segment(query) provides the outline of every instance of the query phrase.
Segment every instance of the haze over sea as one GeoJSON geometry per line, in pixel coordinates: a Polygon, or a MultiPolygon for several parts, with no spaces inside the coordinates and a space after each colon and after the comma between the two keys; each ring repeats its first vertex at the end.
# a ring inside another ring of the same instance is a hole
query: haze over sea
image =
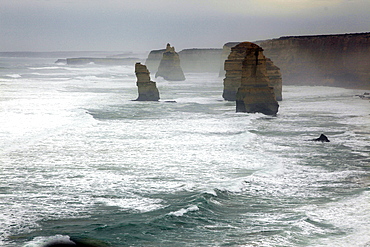
{"type": "Polygon", "coordinates": [[[362,247],[370,246],[370,192],[369,188],[370,134],[370,102],[356,96],[366,91],[328,87],[283,86],[283,99],[276,117],[254,114],[235,113],[235,103],[222,100],[223,79],[212,73],[187,73],[184,82],[169,82],[159,78],[155,79],[161,98],[160,102],[136,102],[137,90],[134,66],[101,66],[93,64],[74,66],[53,63],[62,56],[27,57],[8,54],[0,59],[0,246],[37,247],[53,240],[67,241],[71,238],[118,246],[324,246],[362,247]],[[328,143],[306,141],[318,137],[322,132],[332,141],[328,143]]]}

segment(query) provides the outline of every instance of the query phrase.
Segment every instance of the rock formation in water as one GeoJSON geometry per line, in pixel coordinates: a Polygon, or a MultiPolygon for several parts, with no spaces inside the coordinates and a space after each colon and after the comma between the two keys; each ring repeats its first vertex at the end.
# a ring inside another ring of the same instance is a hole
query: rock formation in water
{"type": "Polygon", "coordinates": [[[313,139],[311,140],[314,141],[327,142],[331,142],[330,141],[326,135],[322,134],[321,134],[319,138],[313,139]]]}
{"type": "Polygon", "coordinates": [[[273,88],[269,86],[269,80],[266,68],[266,59],[263,53],[263,49],[257,45],[249,42],[244,42],[233,47],[227,61],[225,63],[226,76],[225,81],[228,81],[229,77],[236,78],[240,78],[240,86],[236,94],[236,112],[243,112],[254,113],[259,112],[268,115],[275,115],[278,111],[278,104],[275,97],[273,88]]]}
{"type": "Polygon", "coordinates": [[[337,86],[355,88],[370,88],[370,33],[353,33],[351,34],[323,35],[281,37],[281,38],[255,42],[263,48],[265,55],[273,60],[276,65],[280,68],[284,78],[284,85],[304,85],[337,86]]]}
{"type": "MultiPolygon", "coordinates": [[[[241,67],[239,66],[242,62],[244,58],[244,54],[239,54],[239,56],[233,56],[232,61],[228,59],[228,55],[229,56],[231,52],[231,48],[241,43],[242,42],[229,42],[224,45],[223,52],[221,56],[221,60],[224,61],[224,64],[220,70],[219,76],[225,76],[225,70],[226,70],[225,66],[228,66],[229,70],[233,70],[233,72],[229,72],[228,77],[224,79],[224,86],[223,95],[222,95],[225,100],[232,101],[236,101],[236,93],[240,85],[241,71],[241,67]],[[225,64],[228,63],[228,65],[225,64]]],[[[268,57],[266,61],[267,69],[267,74],[269,78],[269,85],[274,88],[275,97],[277,101],[282,101],[282,77],[279,69],[268,57]]]]}
{"type": "Polygon", "coordinates": [[[163,54],[163,56],[157,71],[155,75],[156,79],[158,77],[162,77],[166,80],[171,81],[181,81],[185,80],[185,77],[182,69],[180,65],[180,60],[179,55],[175,52],[175,48],[170,46],[170,44],[167,44],[166,50],[163,54]]]}
{"type": "Polygon", "coordinates": [[[184,73],[181,68],[180,63],[180,59],[179,55],[175,51],[175,47],[171,47],[171,45],[167,44],[166,50],[163,54],[162,60],[161,61],[159,65],[157,73],[154,74],[156,78],[160,76],[161,77],[168,81],[184,81],[185,77],[184,73]]]}
{"type": "Polygon", "coordinates": [[[159,92],[156,86],[156,82],[151,81],[150,78],[150,74],[146,66],[141,64],[142,63],[136,63],[135,66],[135,72],[137,79],[138,92],[139,96],[136,100],[139,101],[157,101],[160,99],[159,94],[159,92]]]}

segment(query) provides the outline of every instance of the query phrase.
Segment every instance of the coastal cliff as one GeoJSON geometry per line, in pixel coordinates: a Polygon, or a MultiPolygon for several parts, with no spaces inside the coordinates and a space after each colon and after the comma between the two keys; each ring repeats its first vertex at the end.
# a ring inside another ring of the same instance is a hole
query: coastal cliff
{"type": "Polygon", "coordinates": [[[370,88],[370,33],[357,33],[352,34],[325,35],[303,36],[293,36],[255,42],[263,48],[265,56],[271,58],[275,65],[279,67],[284,78],[284,85],[319,85],[323,86],[358,87],[363,87],[370,88]]]}

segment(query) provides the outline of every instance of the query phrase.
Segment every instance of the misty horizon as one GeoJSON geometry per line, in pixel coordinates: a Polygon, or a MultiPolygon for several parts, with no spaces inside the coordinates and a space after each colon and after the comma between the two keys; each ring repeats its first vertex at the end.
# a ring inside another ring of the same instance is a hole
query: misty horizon
{"type": "Polygon", "coordinates": [[[200,1],[183,1],[169,2],[160,0],[152,1],[141,0],[120,2],[116,0],[101,2],[96,0],[73,2],[61,0],[50,1],[22,0],[1,0],[0,13],[0,34],[3,38],[0,42],[0,52],[30,51],[39,52],[72,51],[147,51],[164,48],[166,43],[171,43],[178,51],[187,48],[220,48],[225,43],[233,41],[254,41],[278,38],[284,36],[292,36],[355,33],[368,32],[370,2],[363,0],[327,0],[323,1],[309,0],[301,0],[281,1],[277,0],[247,1],[240,1],[234,0],[225,2],[216,0],[200,1]]]}

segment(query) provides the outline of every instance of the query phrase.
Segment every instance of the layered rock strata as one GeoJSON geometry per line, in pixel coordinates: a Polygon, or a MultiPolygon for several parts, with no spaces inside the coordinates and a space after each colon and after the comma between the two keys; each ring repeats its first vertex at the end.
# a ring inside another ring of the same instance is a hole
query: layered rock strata
{"type": "Polygon", "coordinates": [[[280,68],[284,78],[284,84],[289,85],[306,85],[335,86],[355,88],[370,88],[370,33],[354,33],[350,34],[323,35],[301,36],[293,36],[255,42],[264,49],[264,54],[273,60],[276,65],[280,68]]]}
{"type": "Polygon", "coordinates": [[[136,82],[138,89],[138,91],[139,97],[135,100],[140,101],[157,101],[160,99],[159,94],[159,92],[156,86],[156,82],[151,81],[150,78],[150,74],[146,66],[141,64],[142,63],[136,63],[135,66],[135,73],[137,78],[137,82],[136,82]]]}
{"type": "Polygon", "coordinates": [[[225,81],[230,76],[239,76],[241,73],[240,86],[236,94],[236,112],[243,112],[254,113],[259,112],[268,115],[275,115],[278,111],[279,106],[275,97],[273,88],[269,86],[269,80],[266,67],[266,59],[263,53],[263,49],[254,43],[244,42],[233,47],[227,61],[225,63],[226,76],[225,81]]]}
{"type": "MultiPolygon", "coordinates": [[[[225,100],[232,101],[236,101],[236,93],[240,85],[241,71],[239,65],[234,66],[235,71],[233,73],[229,72],[228,78],[224,78],[224,86],[223,95],[222,95],[225,100]]],[[[269,78],[269,85],[273,87],[275,95],[277,101],[282,101],[282,78],[280,70],[271,60],[272,59],[267,58],[266,62],[267,68],[267,74],[269,78]]],[[[233,47],[241,43],[239,42],[230,42],[225,44],[223,48],[223,52],[221,56],[221,60],[225,63],[220,69],[219,76],[225,76],[225,70],[226,63],[241,64],[244,58],[243,54],[240,54],[240,56],[234,56],[232,61],[228,61],[228,56],[230,55],[232,47],[233,47]]]]}
{"type": "Polygon", "coordinates": [[[175,52],[175,48],[170,46],[170,44],[167,44],[166,50],[164,53],[159,65],[158,70],[155,75],[156,79],[158,77],[162,77],[166,80],[171,81],[181,81],[185,80],[185,77],[182,69],[180,65],[180,59],[178,53],[175,52]]]}

